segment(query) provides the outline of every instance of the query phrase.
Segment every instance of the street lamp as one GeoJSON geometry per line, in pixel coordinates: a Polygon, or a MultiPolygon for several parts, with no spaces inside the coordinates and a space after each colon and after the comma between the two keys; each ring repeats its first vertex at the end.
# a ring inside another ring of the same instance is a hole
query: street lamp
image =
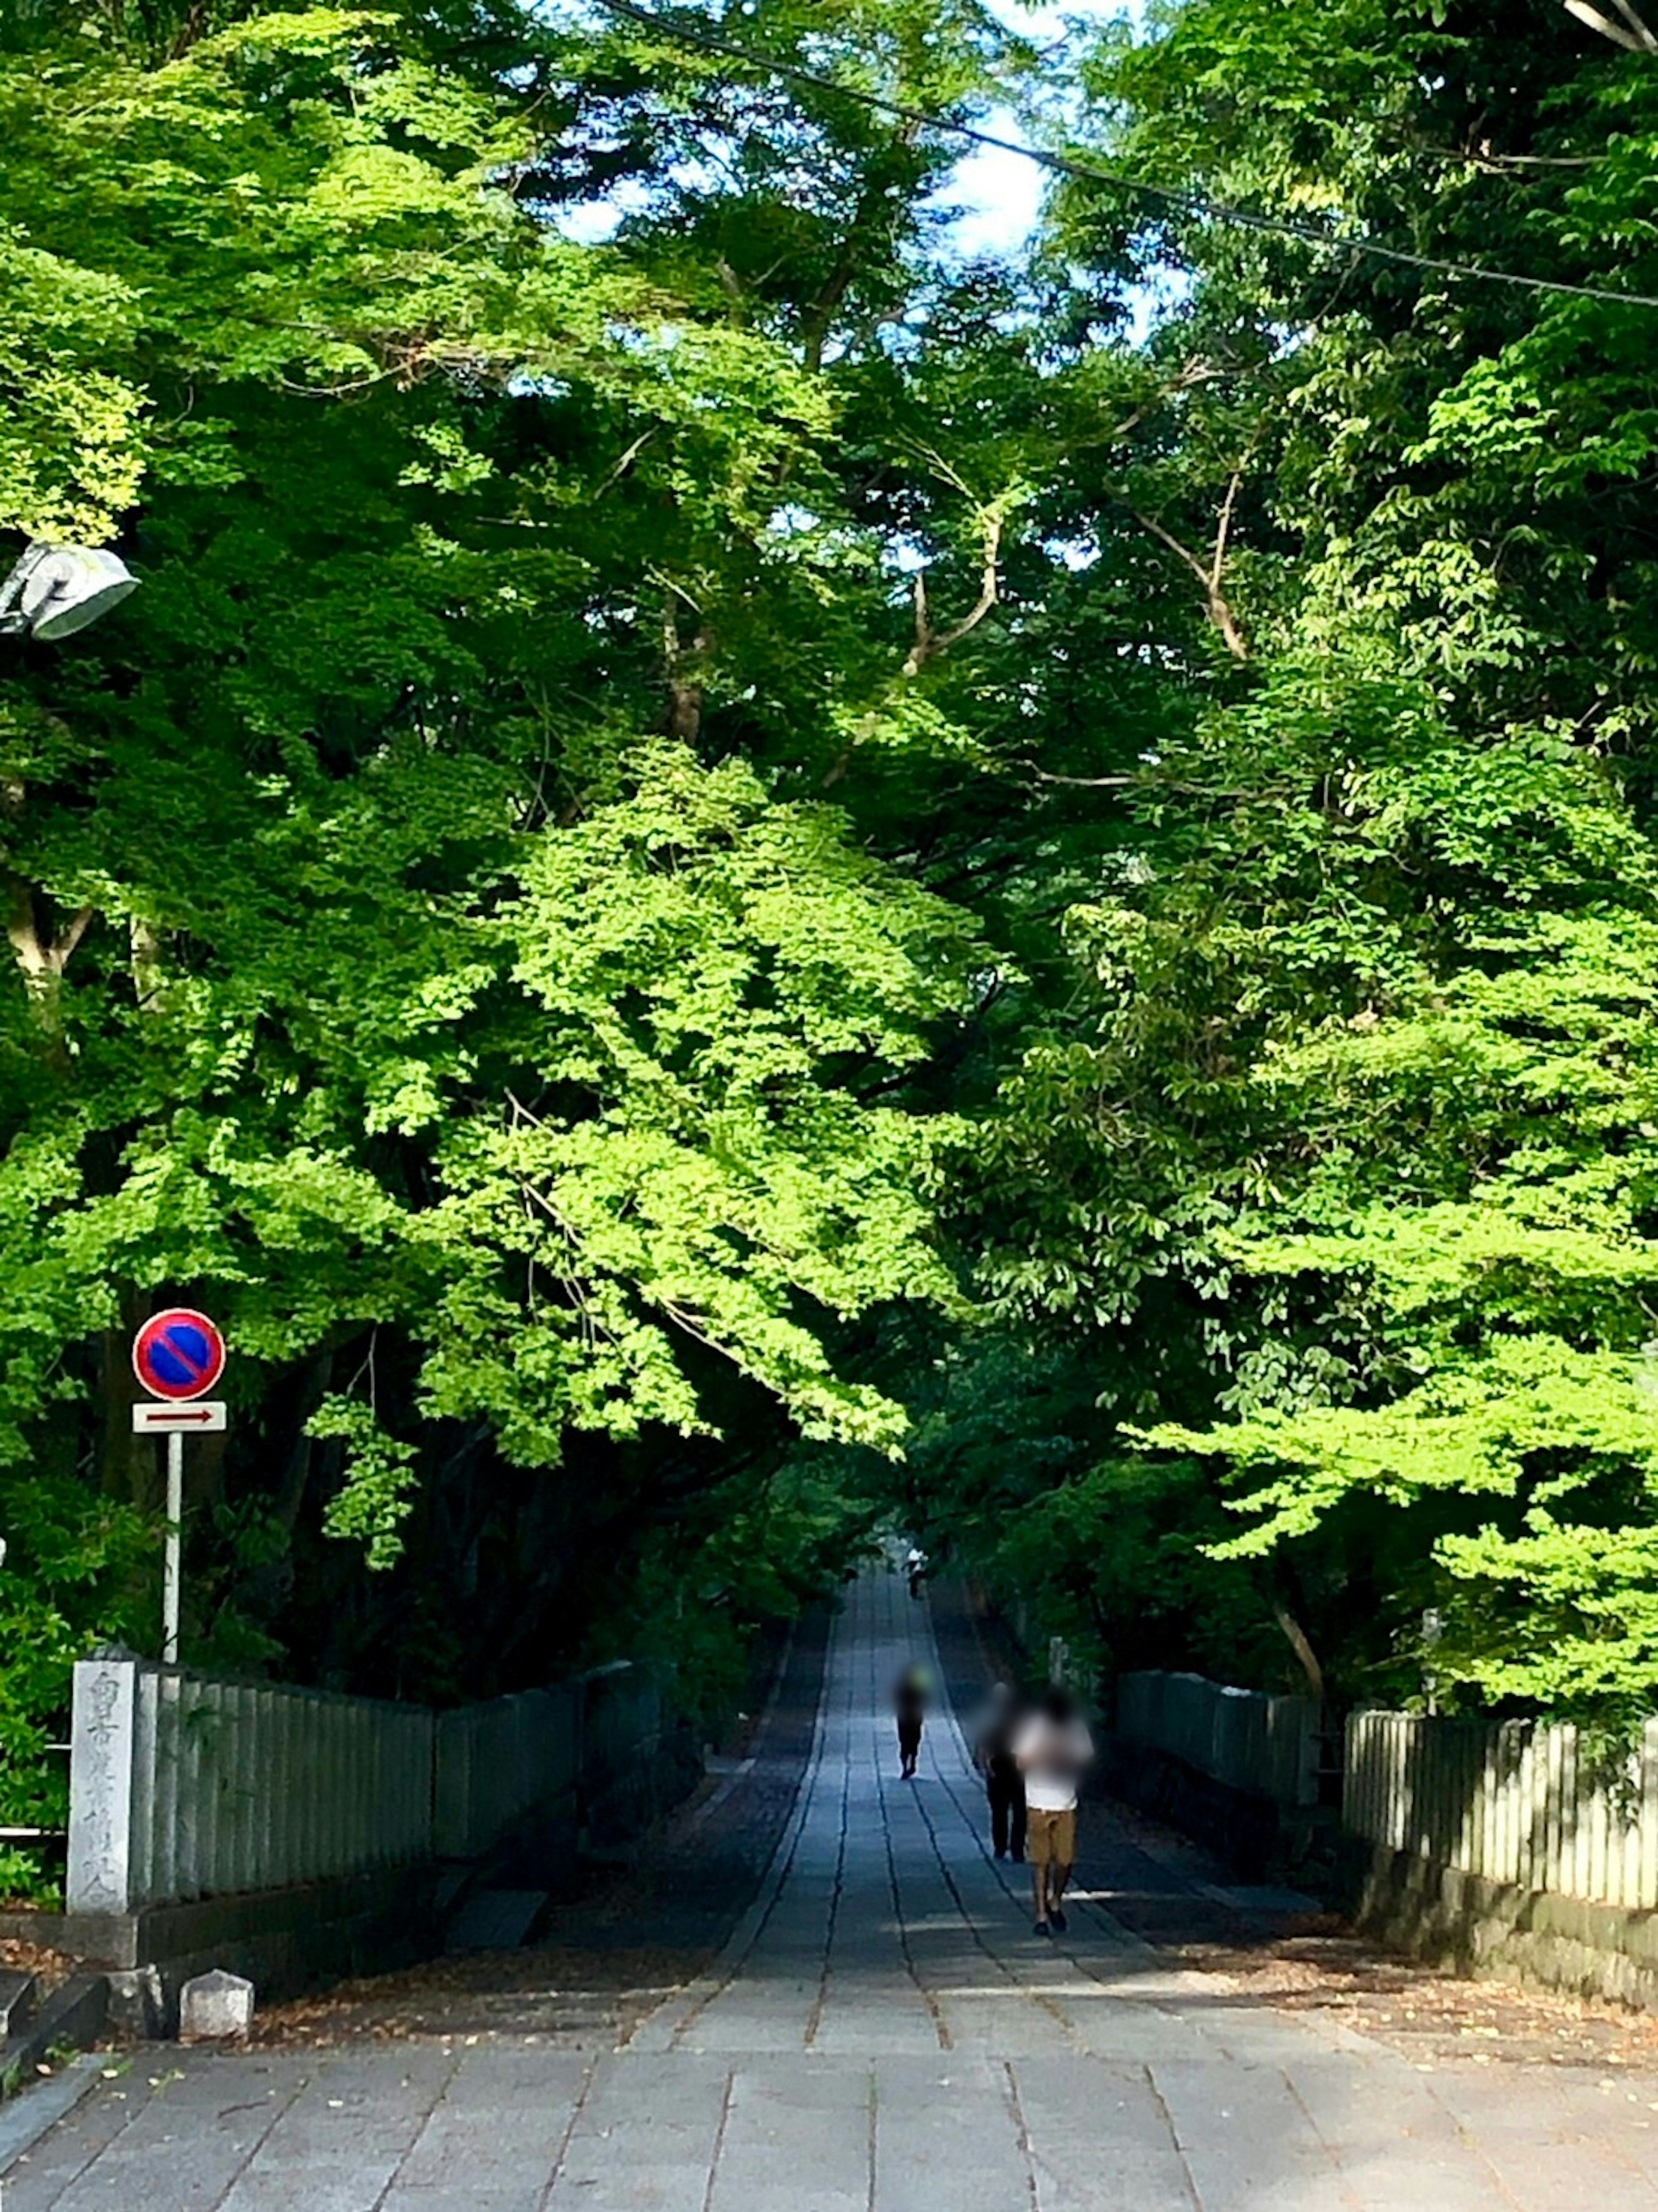
{"type": "Polygon", "coordinates": [[[38,542],[29,545],[0,588],[0,634],[26,635],[45,641],[58,641],[82,629],[137,589],[137,582],[118,556],[105,550],[38,542]]]}

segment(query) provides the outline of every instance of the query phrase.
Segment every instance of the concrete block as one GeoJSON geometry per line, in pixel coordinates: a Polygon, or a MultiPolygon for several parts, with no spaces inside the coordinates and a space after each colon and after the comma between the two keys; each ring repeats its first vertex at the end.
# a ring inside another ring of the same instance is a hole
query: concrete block
{"type": "Polygon", "coordinates": [[[131,1969],[115,1969],[106,1975],[110,1993],[109,2023],[123,2033],[144,2039],[154,2039],[162,2035],[166,2014],[165,1998],[161,1972],[152,1965],[131,1969]]]}
{"type": "Polygon", "coordinates": [[[180,1993],[179,2036],[182,2041],[220,2040],[246,2036],[251,2027],[254,2002],[254,1985],[250,1980],[217,1968],[186,1981],[180,1993]]]}

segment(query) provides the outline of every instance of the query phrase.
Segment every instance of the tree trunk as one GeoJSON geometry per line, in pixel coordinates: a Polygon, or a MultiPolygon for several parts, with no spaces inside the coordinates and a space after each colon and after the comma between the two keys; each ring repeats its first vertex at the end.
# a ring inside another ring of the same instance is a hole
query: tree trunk
{"type": "Polygon", "coordinates": [[[119,1318],[115,1328],[100,1332],[98,1404],[101,1442],[99,1455],[100,1486],[106,1496],[133,1504],[145,1511],[160,1511],[165,1504],[165,1481],[157,1441],[133,1435],[131,1408],[143,1396],[131,1366],[131,1339],[154,1309],[151,1295],[127,1284],[119,1292],[119,1318]]]}

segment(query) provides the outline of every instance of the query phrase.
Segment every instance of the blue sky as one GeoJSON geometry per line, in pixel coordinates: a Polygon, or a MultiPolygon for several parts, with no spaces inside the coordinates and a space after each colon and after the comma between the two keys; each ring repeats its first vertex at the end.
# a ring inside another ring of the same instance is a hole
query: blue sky
{"type": "MultiPolygon", "coordinates": [[[[1047,180],[1040,167],[1016,155],[984,148],[968,154],[955,170],[946,197],[962,210],[956,240],[964,254],[1006,252],[1017,247],[1029,234],[1037,219],[1047,180]]],[[[1069,0],[1066,7],[1022,4],[1022,0],[987,0],[987,3],[1010,28],[1039,41],[1061,38],[1068,19],[1108,21],[1126,15],[1138,21],[1143,11],[1136,0],[1069,0]]],[[[1025,137],[1015,114],[999,109],[986,118],[986,127],[999,136],[1019,141],[1025,137]]]]}
{"type": "MultiPolygon", "coordinates": [[[[1011,152],[981,148],[966,152],[938,198],[959,210],[955,241],[964,257],[1014,251],[1029,235],[1039,215],[1047,178],[1039,166],[1011,152]]],[[[1060,40],[1068,21],[1108,21],[1125,15],[1138,21],[1142,13],[1141,0],[1068,0],[1066,5],[1026,4],[1024,0],[986,0],[986,4],[1011,28],[1038,41],[1060,40]]],[[[608,199],[566,210],[557,221],[565,234],[580,240],[597,240],[610,235],[629,202],[626,187],[608,199]]],[[[984,118],[985,127],[1000,137],[1021,143],[1026,136],[1011,110],[995,109],[984,118]]]]}

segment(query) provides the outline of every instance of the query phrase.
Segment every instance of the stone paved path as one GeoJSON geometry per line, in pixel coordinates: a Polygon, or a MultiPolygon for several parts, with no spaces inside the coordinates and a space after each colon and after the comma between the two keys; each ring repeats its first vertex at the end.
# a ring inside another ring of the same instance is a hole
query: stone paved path
{"type": "Polygon", "coordinates": [[[1588,2075],[1503,2065],[1422,2066],[1328,2020],[1291,2019],[1176,1969],[1084,1897],[1061,1942],[1034,1938],[1023,1887],[987,1856],[977,1792],[958,1729],[947,1713],[930,1723],[917,1784],[898,1783],[887,1692],[907,1659],[937,1664],[927,1614],[884,1575],[859,1583],[836,1626],[807,1773],[769,1876],[716,1964],[643,2017],[623,2048],[554,2049],[525,2038],[224,2054],[146,2051],[131,2074],[100,2087],[5,2179],[0,2212],[1558,2212],[1658,2206],[1658,2079],[1622,2075],[1611,2092],[1588,2075]]]}

